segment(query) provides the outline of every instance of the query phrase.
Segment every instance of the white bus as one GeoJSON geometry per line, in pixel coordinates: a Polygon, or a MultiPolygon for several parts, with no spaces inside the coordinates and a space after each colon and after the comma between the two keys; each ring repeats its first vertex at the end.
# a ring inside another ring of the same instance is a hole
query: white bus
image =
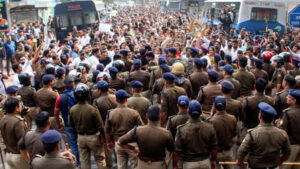
{"type": "Polygon", "coordinates": [[[284,31],[286,23],[287,14],[286,9],[286,5],[284,0],[275,2],[270,0],[206,0],[201,15],[203,23],[207,21],[210,16],[214,16],[213,24],[219,24],[221,23],[218,19],[221,15],[222,10],[224,6],[230,7],[234,9],[235,15],[231,16],[233,21],[232,26],[238,30],[244,28],[248,31],[252,33],[256,31],[261,32],[266,30],[266,23],[268,23],[268,28],[279,31],[281,33],[284,31]]]}

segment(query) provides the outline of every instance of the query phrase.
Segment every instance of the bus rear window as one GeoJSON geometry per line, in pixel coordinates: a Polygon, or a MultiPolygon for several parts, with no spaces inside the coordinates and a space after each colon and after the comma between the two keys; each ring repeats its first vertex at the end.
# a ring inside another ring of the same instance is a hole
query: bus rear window
{"type": "Polygon", "coordinates": [[[82,17],[82,13],[81,12],[77,12],[75,13],[71,13],[70,17],[70,21],[72,26],[82,25],[83,23],[82,17]]]}
{"type": "Polygon", "coordinates": [[[258,21],[265,21],[267,20],[269,22],[276,22],[277,18],[277,9],[263,8],[252,8],[251,15],[251,20],[258,21]]]}
{"type": "Polygon", "coordinates": [[[68,22],[68,18],[67,15],[63,15],[55,17],[57,18],[58,27],[59,25],[60,29],[61,27],[65,27],[69,26],[68,22]]]}
{"type": "Polygon", "coordinates": [[[84,20],[85,24],[92,24],[96,22],[96,14],[94,12],[91,12],[87,13],[83,13],[84,20]]]}

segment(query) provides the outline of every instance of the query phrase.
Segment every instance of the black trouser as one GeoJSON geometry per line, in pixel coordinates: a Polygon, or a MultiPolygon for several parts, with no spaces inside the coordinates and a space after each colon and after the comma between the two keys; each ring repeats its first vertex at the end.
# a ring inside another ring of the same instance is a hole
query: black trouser
{"type": "Polygon", "coordinates": [[[7,75],[10,76],[10,68],[12,64],[12,56],[7,56],[6,59],[6,65],[7,71],[7,75]]]}

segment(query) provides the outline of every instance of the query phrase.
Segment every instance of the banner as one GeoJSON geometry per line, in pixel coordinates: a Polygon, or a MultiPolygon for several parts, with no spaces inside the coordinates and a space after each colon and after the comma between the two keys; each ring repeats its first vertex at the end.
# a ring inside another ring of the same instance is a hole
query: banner
{"type": "Polygon", "coordinates": [[[8,28],[8,24],[6,11],[6,7],[5,0],[0,0],[0,30],[6,30],[8,28]]]}

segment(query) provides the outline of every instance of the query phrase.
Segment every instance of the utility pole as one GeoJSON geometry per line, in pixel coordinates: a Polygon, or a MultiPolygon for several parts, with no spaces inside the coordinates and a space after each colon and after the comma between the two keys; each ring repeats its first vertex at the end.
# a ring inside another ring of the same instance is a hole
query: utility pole
{"type": "Polygon", "coordinates": [[[12,25],[10,14],[10,11],[9,0],[5,0],[6,15],[8,17],[6,18],[8,22],[8,29],[9,31],[12,25]]]}

